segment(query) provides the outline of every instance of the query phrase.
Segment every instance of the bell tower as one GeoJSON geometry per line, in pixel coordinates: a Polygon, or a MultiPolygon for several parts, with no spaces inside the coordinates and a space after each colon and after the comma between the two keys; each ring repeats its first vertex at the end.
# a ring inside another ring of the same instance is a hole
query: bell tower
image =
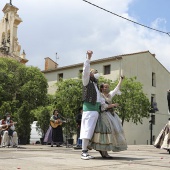
{"type": "Polygon", "coordinates": [[[25,53],[24,50],[22,54],[20,54],[21,50],[21,46],[18,41],[17,30],[18,32],[18,26],[22,21],[22,20],[17,13],[18,9],[18,8],[12,5],[12,1],[10,0],[10,3],[8,3],[4,6],[3,10],[4,16],[0,23],[0,48],[1,56],[3,53],[3,55],[8,57],[12,57],[20,62],[25,64],[25,63],[29,61],[25,58],[25,53]],[[24,56],[23,54],[24,52],[24,56]]]}

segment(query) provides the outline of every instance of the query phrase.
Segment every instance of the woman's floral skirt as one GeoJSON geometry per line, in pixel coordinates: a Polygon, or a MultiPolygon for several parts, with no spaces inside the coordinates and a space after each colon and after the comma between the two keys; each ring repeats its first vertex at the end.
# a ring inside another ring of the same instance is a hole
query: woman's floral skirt
{"type": "Polygon", "coordinates": [[[127,143],[125,137],[123,128],[120,119],[116,113],[114,113],[114,115],[109,112],[101,112],[99,116],[95,129],[94,134],[92,138],[88,147],[90,149],[94,149],[100,151],[111,151],[116,152],[120,151],[127,150],[127,143]]]}

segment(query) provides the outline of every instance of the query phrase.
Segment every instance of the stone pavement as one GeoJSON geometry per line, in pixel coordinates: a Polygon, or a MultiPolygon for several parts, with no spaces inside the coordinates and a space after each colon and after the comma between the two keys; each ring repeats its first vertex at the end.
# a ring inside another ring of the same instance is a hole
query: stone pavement
{"type": "Polygon", "coordinates": [[[93,150],[89,153],[95,157],[95,159],[87,160],[81,160],[80,157],[81,150],[76,150],[72,148],[66,148],[66,146],[60,147],[50,147],[50,145],[23,145],[18,148],[0,148],[0,170],[19,170],[17,169],[26,170],[110,170],[114,169],[119,170],[123,169],[126,170],[170,170],[170,154],[165,150],[157,149],[150,145],[129,145],[127,151],[117,152],[116,153],[110,152],[109,153],[114,159],[102,159],[98,152],[93,150]]]}

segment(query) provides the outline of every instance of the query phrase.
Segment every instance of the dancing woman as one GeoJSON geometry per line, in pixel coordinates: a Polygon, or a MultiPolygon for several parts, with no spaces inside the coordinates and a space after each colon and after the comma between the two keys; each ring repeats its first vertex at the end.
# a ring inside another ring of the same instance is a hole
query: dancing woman
{"type": "MultiPolygon", "coordinates": [[[[154,145],[156,148],[163,149],[167,150],[169,153],[170,155],[170,119],[169,117],[168,121],[159,134],[155,141],[154,145]]],[[[168,109],[169,114],[170,112],[170,88],[167,92],[168,109]]]]}
{"type": "Polygon", "coordinates": [[[166,151],[169,152],[170,155],[170,118],[169,118],[167,123],[161,131],[155,141],[154,145],[156,148],[168,150],[166,151]]]}
{"type": "Polygon", "coordinates": [[[109,85],[107,84],[102,84],[100,87],[101,94],[105,100],[106,104],[108,104],[108,108],[106,109],[101,107],[101,111],[97,122],[93,137],[90,142],[89,148],[95,149],[95,150],[99,151],[102,157],[105,158],[113,158],[109,155],[108,155],[107,151],[111,151],[116,152],[120,151],[127,150],[127,143],[125,138],[124,131],[122,126],[121,121],[117,114],[115,113],[114,108],[115,107],[119,106],[118,105],[117,103],[113,104],[112,103],[112,98],[117,94],[119,94],[120,96],[121,93],[119,89],[123,79],[121,76],[118,84],[114,90],[110,91],[109,90],[109,85]]]}

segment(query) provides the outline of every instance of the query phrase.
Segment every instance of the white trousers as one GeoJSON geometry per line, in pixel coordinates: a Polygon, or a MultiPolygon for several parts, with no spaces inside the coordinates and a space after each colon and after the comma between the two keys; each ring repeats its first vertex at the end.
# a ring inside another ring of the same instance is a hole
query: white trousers
{"type": "Polygon", "coordinates": [[[4,146],[9,146],[10,145],[15,146],[13,145],[17,146],[18,144],[18,138],[17,133],[18,132],[14,131],[12,136],[10,136],[8,135],[8,131],[4,131],[2,138],[1,145],[4,146]]]}
{"type": "Polygon", "coordinates": [[[97,111],[83,111],[81,123],[80,138],[81,139],[91,139],[93,135],[96,124],[98,119],[98,115],[99,115],[97,111]]]}

